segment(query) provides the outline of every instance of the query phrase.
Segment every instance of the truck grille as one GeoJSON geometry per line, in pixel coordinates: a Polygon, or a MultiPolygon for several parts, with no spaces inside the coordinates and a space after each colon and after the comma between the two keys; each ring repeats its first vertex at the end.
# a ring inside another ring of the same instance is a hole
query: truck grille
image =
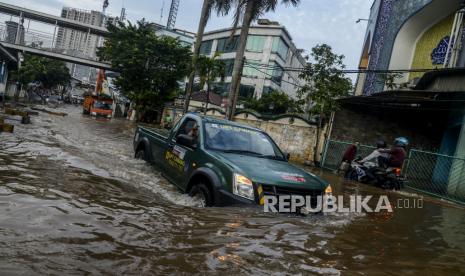
{"type": "MultiPolygon", "coordinates": [[[[275,196],[278,198],[281,196],[302,196],[307,200],[306,196],[310,196],[310,205],[313,209],[314,208],[318,205],[318,196],[319,196],[323,195],[323,191],[319,190],[299,189],[294,188],[282,187],[271,185],[264,185],[262,184],[263,191],[263,195],[266,196],[275,196]]],[[[283,201],[287,201],[291,199],[286,199],[283,201]]]]}
{"type": "Polygon", "coordinates": [[[272,195],[276,196],[285,195],[293,195],[310,196],[314,197],[320,195],[324,194],[323,193],[322,191],[314,190],[307,190],[291,188],[286,187],[282,187],[271,185],[262,185],[263,191],[264,191],[264,195],[272,195]]]}

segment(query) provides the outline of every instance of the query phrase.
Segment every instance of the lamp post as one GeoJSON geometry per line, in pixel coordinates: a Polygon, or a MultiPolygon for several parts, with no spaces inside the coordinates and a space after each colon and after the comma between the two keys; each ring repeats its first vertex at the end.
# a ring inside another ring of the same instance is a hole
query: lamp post
{"type": "Polygon", "coordinates": [[[357,20],[356,21],[357,24],[361,22],[362,21],[366,21],[370,23],[371,23],[372,20],[370,19],[364,19],[360,18],[357,20]]]}

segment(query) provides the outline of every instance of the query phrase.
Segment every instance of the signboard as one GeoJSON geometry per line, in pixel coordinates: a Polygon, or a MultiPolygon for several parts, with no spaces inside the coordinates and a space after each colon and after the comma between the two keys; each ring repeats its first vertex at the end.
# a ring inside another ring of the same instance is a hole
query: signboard
{"type": "MultiPolygon", "coordinates": [[[[447,50],[450,42],[450,36],[446,36],[440,41],[436,48],[432,50],[431,56],[432,64],[435,65],[443,65],[446,59],[447,50]]],[[[449,53],[449,57],[451,53],[451,51],[450,50],[449,53]]],[[[449,47],[451,48],[454,46],[452,45],[449,47]]]]}

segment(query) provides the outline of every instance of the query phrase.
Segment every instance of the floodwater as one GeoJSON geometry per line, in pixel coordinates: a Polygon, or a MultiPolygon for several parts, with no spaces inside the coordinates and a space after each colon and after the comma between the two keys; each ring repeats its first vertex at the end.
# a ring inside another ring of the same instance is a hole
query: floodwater
{"type": "MultiPolygon", "coordinates": [[[[433,199],[423,198],[423,208],[395,208],[393,213],[333,214],[302,217],[263,213],[260,208],[199,208],[194,200],[181,194],[161,177],[159,172],[141,161],[133,159],[132,142],[135,125],[123,120],[101,121],[82,116],[78,107],[67,107],[64,111],[70,113],[66,118],[43,114],[33,117],[31,125],[16,125],[15,134],[0,134],[0,275],[24,275],[47,274],[53,275],[110,274],[132,275],[171,274],[218,274],[225,271],[234,274],[267,274],[377,275],[381,274],[434,275],[465,275],[465,212],[463,208],[433,199]]],[[[347,183],[330,174],[316,172],[331,181],[335,195],[378,195],[387,194],[393,207],[401,207],[399,201],[412,206],[421,200],[419,196],[407,193],[389,193],[363,185],[347,183]]]]}

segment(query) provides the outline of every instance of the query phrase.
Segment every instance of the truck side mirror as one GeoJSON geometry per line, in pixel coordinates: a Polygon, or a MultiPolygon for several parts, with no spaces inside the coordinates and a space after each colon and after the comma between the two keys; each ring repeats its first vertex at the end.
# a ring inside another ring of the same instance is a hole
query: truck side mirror
{"type": "Polygon", "coordinates": [[[287,161],[289,161],[291,155],[289,154],[291,153],[286,153],[284,154],[287,161]]]}
{"type": "Polygon", "coordinates": [[[193,137],[185,134],[181,134],[176,138],[176,142],[177,144],[192,148],[196,148],[197,146],[197,139],[196,139],[193,137]]]}

